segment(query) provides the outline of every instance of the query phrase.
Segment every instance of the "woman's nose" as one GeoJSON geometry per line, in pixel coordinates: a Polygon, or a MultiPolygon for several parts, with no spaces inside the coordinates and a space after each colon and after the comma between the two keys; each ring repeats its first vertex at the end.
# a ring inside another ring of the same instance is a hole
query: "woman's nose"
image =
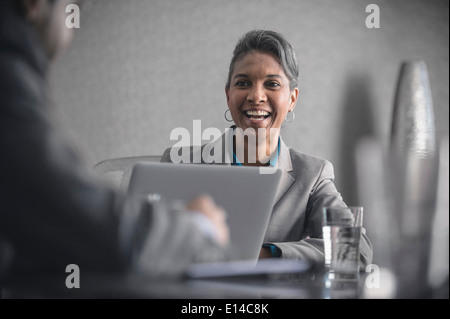
{"type": "Polygon", "coordinates": [[[258,85],[254,85],[250,90],[247,97],[248,102],[255,104],[263,103],[267,102],[267,97],[265,91],[263,87],[258,85]]]}

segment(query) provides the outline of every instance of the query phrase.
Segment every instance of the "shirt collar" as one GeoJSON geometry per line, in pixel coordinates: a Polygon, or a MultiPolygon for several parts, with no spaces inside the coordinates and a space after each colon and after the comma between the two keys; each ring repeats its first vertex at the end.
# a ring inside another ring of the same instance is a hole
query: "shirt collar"
{"type": "MultiPolygon", "coordinates": [[[[278,158],[280,153],[281,138],[279,136],[278,140],[277,151],[272,154],[269,162],[271,167],[277,167],[278,158]]],[[[230,144],[230,150],[229,154],[232,154],[231,165],[242,166],[243,166],[237,157],[234,151],[233,147],[234,143],[232,141],[230,144]]],[[[234,129],[230,131],[230,140],[233,141],[232,136],[233,138],[233,135],[234,129]]]]}

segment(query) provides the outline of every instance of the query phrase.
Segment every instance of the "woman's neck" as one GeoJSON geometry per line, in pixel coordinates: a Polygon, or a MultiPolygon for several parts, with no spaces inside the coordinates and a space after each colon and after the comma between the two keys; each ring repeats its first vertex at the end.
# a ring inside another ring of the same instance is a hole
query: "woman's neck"
{"type": "Polygon", "coordinates": [[[258,135],[242,134],[242,130],[236,130],[236,131],[233,137],[233,151],[240,163],[245,166],[264,166],[269,165],[272,155],[278,150],[279,131],[275,134],[263,135],[264,136],[258,135]]]}

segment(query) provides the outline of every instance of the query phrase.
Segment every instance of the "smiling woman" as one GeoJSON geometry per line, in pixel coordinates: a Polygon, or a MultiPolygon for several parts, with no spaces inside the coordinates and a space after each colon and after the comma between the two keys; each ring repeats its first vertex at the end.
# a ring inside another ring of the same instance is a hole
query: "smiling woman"
{"type": "MultiPolygon", "coordinates": [[[[263,128],[267,138],[259,136],[256,146],[256,159],[251,159],[249,151],[245,152],[246,156],[240,159],[240,163],[251,164],[266,163],[275,151],[278,143],[270,143],[270,141],[278,141],[280,129],[288,112],[293,112],[298,96],[298,88],[290,89],[290,83],[277,57],[273,54],[260,51],[251,51],[235,63],[234,69],[230,86],[226,88],[227,103],[236,126],[244,131],[252,127],[257,135],[262,131],[256,129],[263,128]]],[[[244,149],[248,150],[252,140],[241,138],[244,134],[236,134],[234,150],[236,154],[236,144],[244,144],[244,149]]]]}
{"type": "MultiPolygon", "coordinates": [[[[334,183],[334,174],[333,165],[328,161],[299,152],[286,146],[280,135],[280,129],[289,114],[292,114],[298,98],[298,70],[295,51],[286,39],[277,32],[265,30],[254,30],[245,34],[237,44],[230,64],[228,79],[225,89],[228,107],[235,125],[218,139],[200,147],[193,146],[187,149],[166,149],[161,161],[175,162],[171,155],[180,153],[190,152],[190,158],[201,158],[202,164],[217,164],[241,166],[271,166],[282,170],[282,175],[275,199],[271,217],[260,253],[260,258],[276,257],[307,260],[319,264],[324,264],[322,225],[322,209],[327,206],[346,206],[334,183]],[[221,150],[222,160],[217,160],[217,154],[210,154],[209,150],[221,150]]],[[[372,247],[363,230],[360,248],[362,269],[372,262],[372,247]]]]}
{"type": "Polygon", "coordinates": [[[255,30],[249,32],[241,38],[235,48],[229,69],[228,80],[225,88],[228,106],[236,126],[242,130],[236,130],[234,151],[236,154],[236,145],[245,150],[244,155],[238,160],[248,165],[263,165],[269,161],[271,156],[277,148],[280,130],[288,112],[293,112],[298,96],[298,68],[295,51],[289,43],[281,34],[268,30],[255,30]],[[264,128],[265,137],[260,136],[254,140],[255,147],[250,148],[255,149],[256,158],[252,158],[248,144],[253,141],[245,138],[245,134],[239,134],[249,128],[257,129],[264,128]]]}

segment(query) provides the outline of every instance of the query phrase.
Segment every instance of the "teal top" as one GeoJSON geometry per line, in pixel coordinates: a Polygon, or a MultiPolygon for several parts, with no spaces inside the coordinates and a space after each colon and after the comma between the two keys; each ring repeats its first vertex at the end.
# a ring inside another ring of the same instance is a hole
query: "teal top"
{"type": "MultiPolygon", "coordinates": [[[[275,167],[277,162],[278,157],[280,152],[280,138],[279,136],[277,150],[276,155],[272,157],[267,165],[268,166],[270,166],[275,167]]],[[[241,163],[238,159],[234,151],[235,150],[232,150],[233,156],[233,160],[232,165],[240,166],[244,166],[241,163]]],[[[233,143],[232,146],[233,148],[233,143]]]]}
{"type": "MultiPolygon", "coordinates": [[[[270,248],[272,257],[280,257],[281,255],[281,250],[277,247],[275,245],[269,244],[263,244],[263,248],[264,247],[270,248]]],[[[271,157],[271,158],[267,166],[270,166],[275,167],[280,151],[280,136],[278,140],[277,152],[276,152],[275,156],[271,157]]],[[[232,165],[241,166],[243,166],[239,160],[238,159],[233,149],[232,151],[233,155],[233,160],[232,165]]],[[[230,147],[233,147],[233,143],[232,146],[230,147]]]]}

